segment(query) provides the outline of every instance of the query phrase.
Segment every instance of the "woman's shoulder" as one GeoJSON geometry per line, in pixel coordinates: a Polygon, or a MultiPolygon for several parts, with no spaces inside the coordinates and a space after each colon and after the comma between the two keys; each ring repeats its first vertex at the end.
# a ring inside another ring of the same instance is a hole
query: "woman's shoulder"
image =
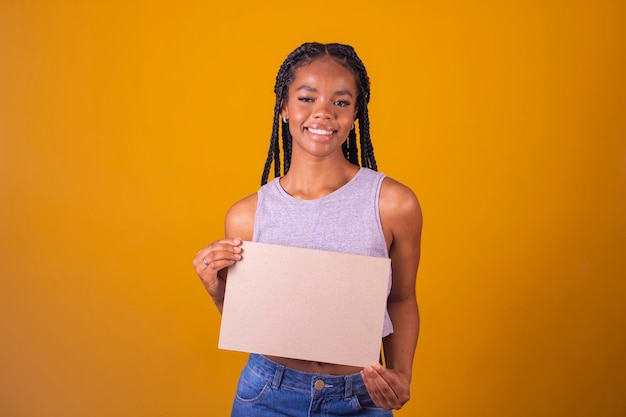
{"type": "Polygon", "coordinates": [[[385,177],[381,186],[379,204],[381,216],[398,217],[409,217],[421,219],[421,207],[418,198],[411,188],[394,179],[389,177],[385,177]]]}
{"type": "Polygon", "coordinates": [[[254,193],[235,202],[229,209],[226,215],[225,222],[225,229],[226,237],[230,237],[234,238],[238,237],[244,240],[252,240],[255,216],[258,198],[258,193],[254,193]]]}
{"type": "Polygon", "coordinates": [[[413,205],[415,204],[419,205],[417,196],[411,188],[396,180],[390,177],[386,176],[383,181],[381,188],[381,202],[400,203],[404,203],[413,205]]]}

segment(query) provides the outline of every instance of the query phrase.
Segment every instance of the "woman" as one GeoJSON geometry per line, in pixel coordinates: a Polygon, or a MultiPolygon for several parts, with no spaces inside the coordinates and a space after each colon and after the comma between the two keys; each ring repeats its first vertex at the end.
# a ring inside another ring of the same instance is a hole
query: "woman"
{"type": "Polygon", "coordinates": [[[339,44],[305,43],[291,53],[280,67],[275,86],[276,100],[273,131],[268,156],[259,191],[235,203],[226,214],[225,237],[200,250],[193,262],[195,270],[221,313],[228,267],[241,259],[241,241],[245,240],[391,258],[392,270],[385,322],[382,336],[385,365],[375,364],[363,368],[252,354],[241,376],[233,408],[233,416],[334,415],[392,415],[390,410],[401,408],[409,399],[413,360],[419,329],[419,317],[415,293],[416,275],[419,261],[422,215],[418,200],[409,188],[378,172],[369,135],[369,80],[363,64],[351,46],[339,44]],[[280,175],[278,125],[281,118],[284,155],[284,175],[280,175]],[[359,167],[355,121],[360,135],[361,163],[359,167]],[[267,183],[273,161],[275,179],[267,183]]]}

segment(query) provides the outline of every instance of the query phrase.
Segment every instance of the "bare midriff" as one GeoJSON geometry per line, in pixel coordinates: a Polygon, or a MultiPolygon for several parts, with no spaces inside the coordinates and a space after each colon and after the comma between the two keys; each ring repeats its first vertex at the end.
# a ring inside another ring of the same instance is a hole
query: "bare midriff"
{"type": "Polygon", "coordinates": [[[265,355],[269,359],[287,367],[303,372],[318,373],[332,375],[346,375],[360,372],[364,368],[344,365],[331,364],[327,363],[295,359],[265,355]]]}

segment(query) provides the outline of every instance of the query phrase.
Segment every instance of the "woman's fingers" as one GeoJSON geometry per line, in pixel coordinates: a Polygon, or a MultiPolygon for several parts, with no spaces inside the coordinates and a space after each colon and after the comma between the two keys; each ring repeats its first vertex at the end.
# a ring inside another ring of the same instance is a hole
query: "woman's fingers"
{"type": "Polygon", "coordinates": [[[214,299],[219,299],[223,298],[224,286],[224,282],[226,278],[226,269],[242,258],[241,239],[223,239],[214,242],[197,252],[197,254],[192,263],[197,273],[207,290],[214,299]]]}
{"type": "Polygon", "coordinates": [[[376,405],[385,409],[400,409],[409,399],[410,394],[408,382],[393,370],[387,369],[380,365],[373,365],[365,368],[362,373],[363,379],[370,396],[376,405]]]}
{"type": "MultiPolygon", "coordinates": [[[[208,268],[212,263],[226,260],[229,261],[236,261],[241,259],[241,239],[222,239],[214,242],[199,251],[198,252],[192,263],[197,272],[208,268]]],[[[216,271],[224,267],[222,264],[212,266],[214,267],[210,268],[216,271]]]]}

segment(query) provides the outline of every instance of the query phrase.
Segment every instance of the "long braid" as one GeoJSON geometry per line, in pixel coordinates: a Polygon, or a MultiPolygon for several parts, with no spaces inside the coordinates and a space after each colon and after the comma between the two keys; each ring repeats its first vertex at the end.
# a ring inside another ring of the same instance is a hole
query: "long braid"
{"type": "MultiPolygon", "coordinates": [[[[356,106],[360,140],[361,154],[361,166],[377,170],[370,135],[368,107],[370,96],[370,83],[364,64],[351,46],[335,43],[330,44],[312,43],[304,43],[293,51],[282,64],[278,72],[274,89],[276,100],[274,108],[274,117],[269,149],[261,181],[262,185],[267,183],[272,162],[274,166],[274,177],[280,177],[280,145],[278,140],[281,109],[282,104],[288,100],[288,89],[295,77],[295,73],[297,69],[308,64],[317,58],[323,56],[330,56],[345,67],[354,75],[358,90],[356,106]]],[[[282,140],[284,175],[288,172],[290,166],[292,145],[292,139],[287,123],[283,122],[280,127],[282,140]]],[[[350,131],[348,138],[342,145],[343,154],[350,163],[359,165],[356,129],[350,131]]]]}
{"type": "Polygon", "coordinates": [[[274,176],[279,176],[280,164],[279,153],[280,151],[278,143],[278,127],[280,112],[280,103],[278,100],[275,105],[274,114],[274,119],[273,123],[272,132],[269,149],[262,176],[262,180],[261,183],[263,184],[267,183],[272,162],[274,162],[275,167],[274,172],[274,176]]]}
{"type": "Polygon", "coordinates": [[[289,132],[288,122],[282,122],[282,139],[284,154],[284,173],[286,174],[290,168],[291,156],[292,143],[291,136],[289,132]]]}
{"type": "MultiPolygon", "coordinates": [[[[374,155],[370,134],[370,125],[368,107],[370,96],[370,89],[369,78],[362,62],[353,49],[348,49],[348,58],[354,62],[353,69],[356,73],[358,82],[359,96],[357,100],[357,115],[360,139],[361,157],[361,166],[375,170],[377,170],[377,166],[374,155]]],[[[356,139],[355,142],[350,144],[354,148],[355,159],[359,160],[356,154],[356,139]]],[[[353,163],[358,164],[355,160],[353,163]]]]}
{"type": "Polygon", "coordinates": [[[359,164],[358,159],[358,151],[357,147],[356,134],[355,130],[351,130],[346,141],[342,145],[344,156],[350,163],[357,165],[359,164]]]}
{"type": "Polygon", "coordinates": [[[369,124],[369,115],[366,107],[360,116],[359,121],[359,125],[361,141],[361,149],[362,153],[361,162],[361,166],[369,168],[377,172],[377,166],[374,154],[373,145],[370,139],[369,124]]]}

